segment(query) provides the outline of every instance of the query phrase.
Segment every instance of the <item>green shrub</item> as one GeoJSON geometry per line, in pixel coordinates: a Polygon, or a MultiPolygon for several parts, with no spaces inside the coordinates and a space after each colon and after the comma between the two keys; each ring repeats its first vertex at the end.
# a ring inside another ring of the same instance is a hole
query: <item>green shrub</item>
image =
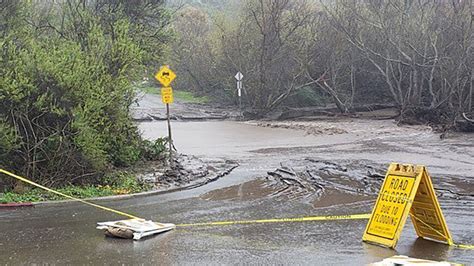
{"type": "Polygon", "coordinates": [[[0,166],[38,182],[51,186],[81,185],[94,183],[100,176],[114,167],[128,167],[145,158],[157,158],[161,148],[154,144],[146,148],[130,115],[129,108],[136,98],[132,82],[138,79],[144,68],[144,61],[151,60],[145,52],[151,47],[137,36],[140,27],[133,23],[125,12],[123,4],[118,4],[113,14],[98,15],[91,5],[57,4],[49,13],[41,14],[35,11],[35,3],[20,1],[13,15],[19,19],[9,21],[15,26],[0,28],[0,149],[0,166]],[[40,23],[48,22],[50,26],[38,28],[30,23],[24,23],[27,19],[40,23]]]}
{"type": "MultiPolygon", "coordinates": [[[[51,193],[37,188],[35,188],[23,193],[7,192],[3,194],[0,198],[0,203],[23,202],[37,202],[41,201],[64,200],[68,200],[68,199],[56,194],[51,193]]],[[[71,196],[79,198],[86,198],[97,197],[110,196],[115,194],[112,188],[106,187],[85,186],[85,187],[70,186],[63,188],[57,189],[57,191],[65,194],[71,196]]]]}
{"type": "Polygon", "coordinates": [[[167,148],[168,141],[167,138],[159,138],[154,141],[144,140],[142,143],[142,150],[143,154],[142,154],[145,159],[153,161],[162,159],[167,148]]]}
{"type": "MultiPolygon", "coordinates": [[[[57,191],[70,196],[83,199],[84,198],[88,198],[135,193],[149,190],[151,186],[138,181],[135,176],[127,172],[117,172],[117,173],[106,175],[101,179],[101,185],[67,186],[56,189],[57,191]]],[[[0,194],[0,203],[21,202],[33,202],[57,200],[66,200],[68,199],[59,195],[37,188],[31,188],[23,193],[7,192],[0,194]]]]}

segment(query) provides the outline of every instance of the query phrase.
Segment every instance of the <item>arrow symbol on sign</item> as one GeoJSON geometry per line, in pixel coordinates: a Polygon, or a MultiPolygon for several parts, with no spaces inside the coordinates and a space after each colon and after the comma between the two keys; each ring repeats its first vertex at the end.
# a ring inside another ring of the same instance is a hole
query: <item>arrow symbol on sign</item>
{"type": "Polygon", "coordinates": [[[237,81],[241,81],[243,77],[243,74],[239,71],[235,76],[235,78],[237,81]]]}

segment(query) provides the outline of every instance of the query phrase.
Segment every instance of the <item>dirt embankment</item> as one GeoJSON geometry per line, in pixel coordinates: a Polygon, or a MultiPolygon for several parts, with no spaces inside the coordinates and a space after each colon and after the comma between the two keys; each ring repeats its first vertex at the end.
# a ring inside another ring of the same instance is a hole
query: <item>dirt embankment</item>
{"type": "Polygon", "coordinates": [[[441,133],[449,131],[474,132],[474,112],[467,112],[456,114],[444,109],[422,108],[410,108],[402,112],[397,108],[391,105],[379,104],[369,105],[356,107],[347,113],[341,113],[335,106],[323,107],[287,108],[284,107],[267,115],[267,119],[272,120],[284,121],[293,120],[323,120],[328,118],[332,119],[349,118],[361,118],[377,120],[394,120],[403,125],[426,125],[441,133]]]}
{"type": "Polygon", "coordinates": [[[159,162],[154,162],[142,168],[137,175],[140,181],[151,185],[155,191],[161,191],[173,189],[185,188],[187,189],[197,187],[214,181],[228,174],[239,165],[236,161],[214,158],[200,158],[190,155],[176,154],[173,160],[173,166],[170,166],[168,159],[163,160],[159,162]]]}

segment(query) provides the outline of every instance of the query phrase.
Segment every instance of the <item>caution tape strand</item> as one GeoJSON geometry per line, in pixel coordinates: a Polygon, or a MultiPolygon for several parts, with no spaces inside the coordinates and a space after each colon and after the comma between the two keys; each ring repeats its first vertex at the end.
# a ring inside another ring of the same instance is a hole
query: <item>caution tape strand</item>
{"type": "Polygon", "coordinates": [[[178,227],[186,227],[209,226],[221,226],[226,225],[249,224],[275,223],[298,222],[321,221],[349,220],[369,219],[371,214],[355,214],[353,215],[338,215],[316,216],[303,217],[291,218],[275,218],[271,219],[249,220],[227,221],[204,222],[202,223],[181,224],[175,225],[178,227]]]}

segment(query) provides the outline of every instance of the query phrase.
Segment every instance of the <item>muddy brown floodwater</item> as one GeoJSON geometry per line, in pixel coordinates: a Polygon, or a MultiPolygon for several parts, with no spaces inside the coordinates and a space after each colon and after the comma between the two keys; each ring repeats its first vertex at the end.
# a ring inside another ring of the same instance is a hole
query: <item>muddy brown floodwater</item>
{"type": "MultiPolygon", "coordinates": [[[[432,176],[448,226],[455,241],[461,243],[474,243],[473,234],[474,187],[473,183],[474,135],[452,134],[442,140],[426,126],[398,127],[392,121],[350,120],[328,121],[286,123],[275,125],[262,125],[257,122],[214,121],[210,122],[176,122],[172,124],[176,148],[182,153],[203,157],[236,160],[240,166],[227,176],[199,188],[167,194],[121,200],[106,200],[99,203],[160,222],[183,223],[363,213],[370,213],[385,170],[390,162],[425,164],[432,176]]],[[[446,245],[417,238],[412,225],[407,222],[396,250],[388,249],[360,242],[367,220],[295,223],[253,224],[205,227],[186,227],[141,241],[135,241],[107,238],[95,228],[96,222],[119,219],[120,217],[76,203],[46,204],[30,209],[0,210],[0,263],[5,264],[169,264],[202,264],[206,265],[237,264],[332,265],[362,265],[398,254],[421,258],[471,264],[474,260],[474,251],[452,248],[446,245]]],[[[166,135],[166,124],[162,122],[143,122],[139,126],[145,137],[151,139],[166,135]]]]}

